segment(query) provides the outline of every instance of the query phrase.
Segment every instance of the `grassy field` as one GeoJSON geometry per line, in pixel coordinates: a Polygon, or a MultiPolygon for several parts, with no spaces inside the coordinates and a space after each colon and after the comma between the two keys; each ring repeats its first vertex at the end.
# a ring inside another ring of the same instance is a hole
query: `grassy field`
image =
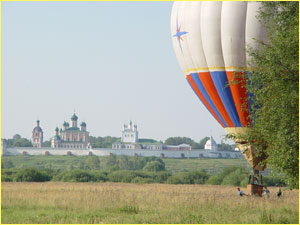
{"type": "MultiPolygon", "coordinates": [[[[186,171],[191,171],[205,169],[209,174],[214,175],[220,172],[225,168],[230,166],[245,167],[250,168],[247,162],[244,158],[238,159],[199,159],[201,158],[193,159],[176,159],[166,158],[162,160],[165,162],[166,169],[173,172],[186,171]]],[[[67,169],[70,167],[77,168],[81,162],[85,162],[88,158],[88,156],[6,156],[2,158],[2,162],[11,161],[16,168],[25,168],[29,167],[40,168],[67,169]]],[[[105,162],[108,157],[99,157],[100,161],[100,169],[105,171],[105,162]]]]}
{"type": "Polygon", "coordinates": [[[176,159],[166,158],[162,160],[164,161],[166,166],[166,170],[173,171],[171,172],[187,171],[191,171],[205,169],[209,174],[214,175],[215,175],[220,172],[225,168],[228,167],[233,166],[237,167],[250,168],[249,164],[248,163],[244,158],[238,159],[205,159],[201,158],[191,159],[176,159]]]}
{"type": "Polygon", "coordinates": [[[245,223],[249,224],[266,223],[298,223],[299,207],[299,190],[284,191],[281,199],[275,198],[276,189],[270,188],[271,198],[247,197],[239,197],[234,187],[223,186],[189,185],[147,184],[142,185],[118,183],[58,183],[50,182],[48,183],[2,183],[2,223],[54,223],[58,224],[67,223],[107,223],[112,224],[125,223],[129,224],[136,223],[186,223],[245,223]]]}

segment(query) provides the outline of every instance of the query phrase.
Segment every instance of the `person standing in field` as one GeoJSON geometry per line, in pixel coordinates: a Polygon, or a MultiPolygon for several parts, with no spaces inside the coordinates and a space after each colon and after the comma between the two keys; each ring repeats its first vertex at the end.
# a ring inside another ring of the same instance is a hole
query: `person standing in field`
{"type": "Polygon", "coordinates": [[[241,190],[240,190],[239,186],[237,189],[238,191],[238,195],[241,197],[246,194],[241,190]]]}
{"type": "Polygon", "coordinates": [[[265,185],[264,190],[264,195],[266,195],[269,199],[270,195],[270,192],[265,185]]]}
{"type": "Polygon", "coordinates": [[[277,197],[280,198],[282,194],[280,185],[278,188],[277,195],[277,197]]]}

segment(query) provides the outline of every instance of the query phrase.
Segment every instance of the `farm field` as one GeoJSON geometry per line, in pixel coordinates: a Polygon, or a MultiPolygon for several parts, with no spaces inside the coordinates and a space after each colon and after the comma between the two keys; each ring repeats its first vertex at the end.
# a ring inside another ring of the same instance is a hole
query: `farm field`
{"type": "Polygon", "coordinates": [[[238,197],[235,187],[223,186],[195,185],[142,184],[106,183],[57,183],[53,182],[39,183],[8,183],[2,182],[2,223],[28,223],[32,224],[45,223],[59,224],[70,223],[102,223],[115,224],[122,223],[126,224],[147,223],[173,224],[178,223],[184,224],[201,223],[239,223],[250,224],[273,223],[289,223],[298,224],[299,216],[299,190],[284,190],[282,198],[275,198],[276,188],[270,188],[271,194],[270,198],[261,197],[238,197]]]}

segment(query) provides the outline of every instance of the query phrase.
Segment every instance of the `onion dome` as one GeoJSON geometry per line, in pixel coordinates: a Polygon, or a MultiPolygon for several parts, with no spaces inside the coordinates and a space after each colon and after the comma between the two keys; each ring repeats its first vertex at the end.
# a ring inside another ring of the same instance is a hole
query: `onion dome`
{"type": "Polygon", "coordinates": [[[76,114],[74,113],[72,117],[71,118],[72,121],[77,121],[78,118],[76,114]]]}
{"type": "Polygon", "coordinates": [[[57,140],[61,140],[61,137],[59,135],[55,135],[52,139],[57,140]]]}
{"type": "Polygon", "coordinates": [[[43,132],[41,128],[39,127],[35,127],[33,130],[34,133],[39,132],[43,132]]]}
{"type": "Polygon", "coordinates": [[[33,130],[34,133],[41,132],[43,132],[40,126],[39,125],[40,121],[38,119],[37,121],[37,125],[33,130]]]}
{"type": "Polygon", "coordinates": [[[58,135],[59,129],[60,128],[56,127],[55,132],[56,133],[54,137],[51,139],[57,140],[61,140],[61,137],[58,135]]]}
{"type": "Polygon", "coordinates": [[[86,123],[84,122],[83,121],[80,125],[80,126],[85,127],[86,127],[86,123]]]}

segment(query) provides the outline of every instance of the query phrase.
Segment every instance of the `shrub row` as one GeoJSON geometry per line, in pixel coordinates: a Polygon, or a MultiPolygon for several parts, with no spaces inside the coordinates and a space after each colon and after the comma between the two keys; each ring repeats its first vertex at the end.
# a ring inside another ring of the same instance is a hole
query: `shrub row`
{"type": "MultiPolygon", "coordinates": [[[[51,181],[74,182],[107,182],[140,183],[138,184],[151,183],[185,184],[202,184],[219,185],[246,186],[248,181],[248,172],[246,169],[231,167],[223,170],[222,172],[215,176],[211,176],[204,170],[199,171],[183,172],[172,174],[167,171],[163,171],[153,172],[141,170],[140,171],[124,170],[111,171],[89,170],[68,170],[56,171],[49,169],[38,170],[33,168],[19,169],[2,169],[2,181],[11,182],[9,181],[22,182],[40,182],[51,181]]],[[[277,177],[264,177],[264,184],[268,186],[274,186],[279,184],[284,185],[281,179],[277,177]]]]}

